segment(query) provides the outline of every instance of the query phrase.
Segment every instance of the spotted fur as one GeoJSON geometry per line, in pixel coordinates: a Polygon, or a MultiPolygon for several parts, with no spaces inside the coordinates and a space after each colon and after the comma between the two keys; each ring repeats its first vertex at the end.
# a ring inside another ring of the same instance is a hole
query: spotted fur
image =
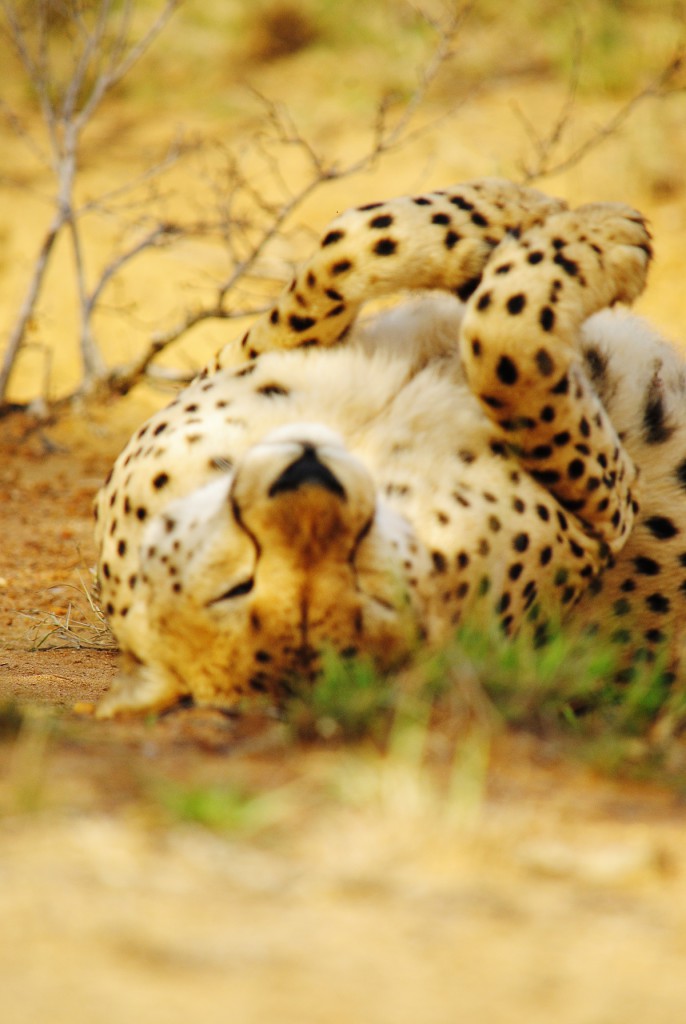
{"type": "Polygon", "coordinates": [[[284,694],[296,677],[315,678],[327,648],[345,657],[368,654],[385,670],[400,664],[421,644],[439,644],[466,620],[500,627],[506,635],[525,628],[534,644],[545,644],[551,620],[563,618],[602,632],[625,654],[625,673],[666,646],[675,670],[686,584],[686,364],[639,319],[607,307],[632,301],[642,290],[652,250],[643,217],[627,207],[605,203],[568,211],[561,202],[507,182],[487,179],[439,192],[372,204],[346,213],[329,225],[318,248],[275,305],[242,339],[230,344],[176,400],[140,428],[120,456],[97,501],[101,599],[123,653],[123,671],[98,711],[102,716],[170,705],[186,694],[201,703],[230,706],[247,693],[284,694]],[[366,298],[404,288],[433,290],[361,326],[355,318],[366,298]]]}

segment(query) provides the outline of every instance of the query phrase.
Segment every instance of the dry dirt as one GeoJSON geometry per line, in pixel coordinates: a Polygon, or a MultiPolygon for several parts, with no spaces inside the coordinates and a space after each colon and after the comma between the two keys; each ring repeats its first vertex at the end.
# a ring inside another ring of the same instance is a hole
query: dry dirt
{"type": "Polygon", "coordinates": [[[204,1021],[449,1024],[462,1019],[494,1024],[623,1024],[635,1020],[674,1024],[686,1007],[686,851],[683,840],[686,810],[680,797],[656,786],[613,782],[568,759],[550,742],[510,734],[468,752],[459,763],[451,800],[423,775],[409,751],[380,759],[373,751],[293,746],[273,721],[244,721],[187,708],[148,722],[101,724],[73,712],[74,704],[96,700],[115,672],[115,656],[107,651],[29,649],[73,603],[73,621],[93,616],[82,594],[93,560],[90,501],[138,410],[118,406],[88,420],[66,418],[56,427],[30,432],[24,417],[0,423],[1,614],[0,701],[18,701],[30,710],[20,727],[7,707],[0,719],[0,984],[3,1022],[10,1024],[204,1021]],[[232,820],[223,807],[215,830],[187,819],[178,794],[227,792],[258,793],[232,820]]]}

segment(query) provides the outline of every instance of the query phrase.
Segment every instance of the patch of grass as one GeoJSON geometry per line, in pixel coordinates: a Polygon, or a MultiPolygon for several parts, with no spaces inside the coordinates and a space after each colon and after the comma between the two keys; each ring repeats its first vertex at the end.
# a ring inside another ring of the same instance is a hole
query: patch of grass
{"type": "Polygon", "coordinates": [[[73,605],[70,601],[64,612],[24,613],[27,618],[33,620],[28,631],[28,639],[32,650],[59,649],[66,648],[111,651],[117,651],[117,646],[104,615],[90,590],[82,579],[81,586],[72,588],[79,597],[73,605]]]}
{"type": "Polygon", "coordinates": [[[377,738],[385,731],[389,712],[396,706],[397,694],[392,677],[379,675],[369,661],[362,659],[343,659],[329,652],[325,657],[322,676],[313,684],[296,686],[293,694],[286,702],[284,712],[286,722],[294,737],[302,739],[337,739],[353,741],[366,737],[377,738]]]}
{"type": "Polygon", "coordinates": [[[165,814],[171,821],[199,825],[213,831],[230,834],[253,835],[276,821],[281,815],[284,803],[278,793],[255,793],[235,784],[182,784],[167,780],[162,784],[154,787],[153,797],[155,805],[162,808],[165,814]]]}
{"type": "Polygon", "coordinates": [[[453,750],[476,732],[482,737],[508,726],[566,742],[583,755],[618,769],[623,765],[634,773],[638,762],[650,767],[673,759],[677,735],[686,721],[686,695],[674,687],[662,656],[652,664],[640,659],[623,672],[616,647],[593,637],[572,634],[562,629],[551,630],[547,643],[536,649],[526,634],[510,641],[501,635],[463,629],[448,648],[423,659],[399,676],[380,675],[368,662],[327,657],[322,678],[312,686],[302,687],[286,702],[283,714],[292,736],[300,741],[333,740],[352,742],[368,739],[384,750],[404,742],[403,737],[423,733],[425,752],[448,744],[453,750]]]}

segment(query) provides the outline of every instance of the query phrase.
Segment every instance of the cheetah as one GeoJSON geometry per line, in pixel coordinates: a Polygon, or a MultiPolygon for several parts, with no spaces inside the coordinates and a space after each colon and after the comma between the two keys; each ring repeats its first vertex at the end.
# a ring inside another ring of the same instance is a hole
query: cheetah
{"type": "Polygon", "coordinates": [[[315,680],[326,650],[345,658],[365,656],[386,672],[403,664],[421,647],[440,645],[466,622],[545,645],[553,621],[580,624],[617,646],[626,676],[667,649],[671,675],[678,671],[680,618],[686,595],[686,363],[668,343],[626,309],[643,288],[653,249],[641,214],[620,204],[589,204],[572,211],[561,201],[501,179],[484,179],[439,191],[376,202],[346,212],[330,224],[315,251],[271,309],[239,340],[229,343],[183,392],[139,429],[120,455],[96,502],[101,600],[122,653],[120,674],[98,708],[100,717],[165,708],[183,700],[230,708],[252,693],[279,702],[297,680],[315,680]],[[398,306],[367,320],[357,320],[364,301],[405,289],[415,292],[398,306]]]}

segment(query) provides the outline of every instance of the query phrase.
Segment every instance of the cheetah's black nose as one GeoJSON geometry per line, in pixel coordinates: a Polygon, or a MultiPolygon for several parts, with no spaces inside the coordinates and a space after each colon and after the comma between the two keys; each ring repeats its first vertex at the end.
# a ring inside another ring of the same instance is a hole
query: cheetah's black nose
{"type": "Polygon", "coordinates": [[[289,465],[271,486],[268,493],[270,497],[290,491],[294,491],[306,484],[311,484],[319,486],[329,491],[345,502],[347,494],[340,482],[326,465],[321,462],[314,447],[306,445],[301,456],[289,465]]]}

